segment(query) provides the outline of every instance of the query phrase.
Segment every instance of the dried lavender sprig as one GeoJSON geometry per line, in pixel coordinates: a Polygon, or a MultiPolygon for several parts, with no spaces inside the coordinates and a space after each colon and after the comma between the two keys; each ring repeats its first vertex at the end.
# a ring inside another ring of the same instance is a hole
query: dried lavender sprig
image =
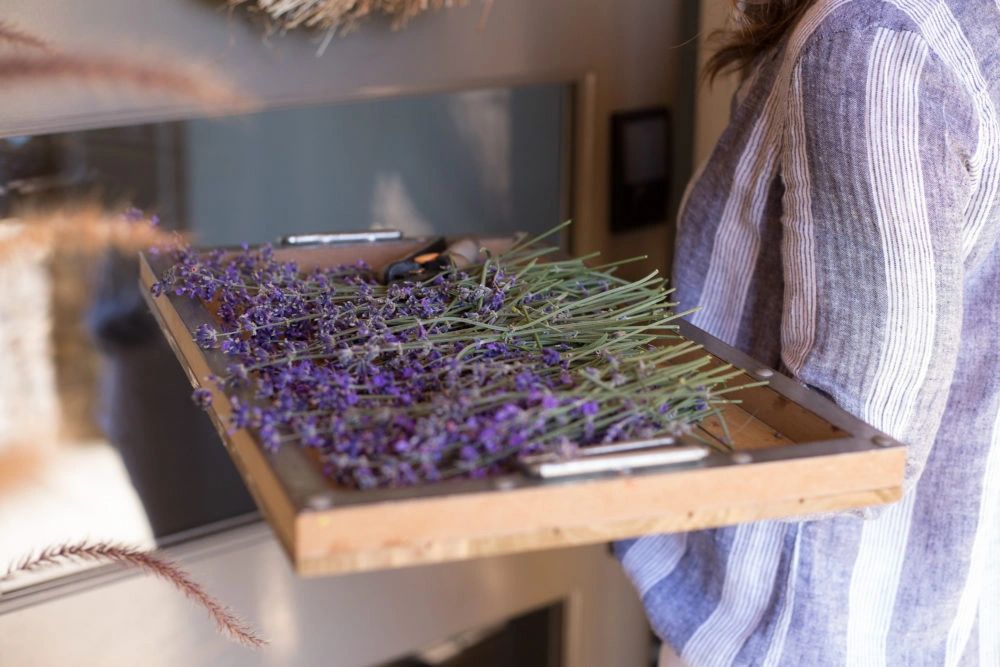
{"type": "Polygon", "coordinates": [[[657,275],[633,283],[586,266],[581,260],[544,260],[552,250],[527,240],[464,271],[453,270],[421,282],[389,286],[377,285],[370,269],[341,267],[300,276],[293,265],[276,261],[268,248],[226,259],[219,254],[199,256],[183,251],[161,287],[217,303],[225,333],[199,332],[202,344],[219,345],[238,362],[224,386],[245,383],[265,402],[256,406],[234,398],[234,427],[252,427],[270,447],[292,442],[319,449],[335,479],[362,487],[439,479],[459,471],[476,477],[493,472],[507,456],[555,448],[560,450],[618,439],[683,431],[727,402],[719,388],[730,376],[703,368],[705,359],[672,364],[652,381],[650,369],[688,353],[692,347],[677,336],[667,290],[657,275]],[[581,372],[592,372],[605,386],[586,381],[581,372]]]}

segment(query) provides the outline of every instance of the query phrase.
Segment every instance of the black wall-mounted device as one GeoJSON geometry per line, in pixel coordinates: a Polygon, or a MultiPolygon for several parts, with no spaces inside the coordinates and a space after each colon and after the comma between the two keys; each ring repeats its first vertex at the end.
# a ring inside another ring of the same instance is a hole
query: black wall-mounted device
{"type": "Polygon", "coordinates": [[[669,192],[671,144],[671,127],[669,111],[665,108],[657,107],[612,114],[611,120],[611,231],[622,231],[650,224],[662,223],[666,220],[669,192]]]}

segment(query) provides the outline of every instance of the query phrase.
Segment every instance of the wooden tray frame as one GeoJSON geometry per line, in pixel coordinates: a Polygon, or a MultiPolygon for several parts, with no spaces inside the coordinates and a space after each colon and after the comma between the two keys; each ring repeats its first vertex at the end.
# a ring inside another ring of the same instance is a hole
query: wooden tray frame
{"type": "MultiPolygon", "coordinates": [[[[906,448],[842,410],[831,401],[787,377],[760,366],[744,354],[682,321],[680,332],[718,360],[746,371],[746,381],[763,380],[769,384],[738,392],[742,405],[728,407],[725,417],[736,452],[714,454],[699,464],[559,481],[544,481],[516,474],[483,480],[457,480],[400,489],[360,491],[334,487],[300,447],[287,447],[268,453],[246,429],[229,433],[230,404],[225,396],[203,378],[224,374],[226,357],[218,350],[203,350],[194,342],[192,331],[213,318],[202,305],[185,297],[151,295],[150,287],[171,264],[165,256],[141,255],[141,290],[193,385],[214,392],[209,413],[243,479],[300,574],[323,575],[406,566],[600,542],[646,534],[708,528],[770,518],[799,517],[887,503],[900,499],[906,448]]],[[[375,265],[399,256],[422,242],[417,238],[358,244],[338,244],[280,249],[305,267],[365,259],[375,265]]],[[[717,418],[701,424],[702,436],[723,438],[723,426],[717,418]]]]}

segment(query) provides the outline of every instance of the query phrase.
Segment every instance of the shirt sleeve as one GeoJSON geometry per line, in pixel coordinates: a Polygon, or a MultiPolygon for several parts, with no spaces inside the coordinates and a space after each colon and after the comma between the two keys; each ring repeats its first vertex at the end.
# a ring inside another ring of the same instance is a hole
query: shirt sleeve
{"type": "Polygon", "coordinates": [[[826,35],[806,47],[791,74],[780,154],[782,182],[782,268],[785,287],[781,327],[781,362],[794,377],[832,397],[843,408],[908,445],[906,488],[916,483],[931,451],[946,405],[961,336],[963,300],[962,224],[971,189],[967,161],[977,134],[967,94],[917,33],[883,28],[826,35]]]}

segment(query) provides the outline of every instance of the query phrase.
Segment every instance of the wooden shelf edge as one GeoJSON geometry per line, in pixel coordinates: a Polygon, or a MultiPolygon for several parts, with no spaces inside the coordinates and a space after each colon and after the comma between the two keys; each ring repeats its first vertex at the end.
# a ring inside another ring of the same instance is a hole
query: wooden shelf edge
{"type": "Polygon", "coordinates": [[[896,448],[739,466],[726,466],[511,490],[369,504],[301,514],[296,518],[295,567],[304,574],[358,571],[608,541],[644,533],[694,530],[768,518],[809,515],[888,503],[898,499],[905,450],[896,448]],[[821,479],[830,491],[822,496],[813,495],[821,479]],[[830,471],[838,471],[837,484],[830,484],[830,471]]]}
{"type": "Polygon", "coordinates": [[[822,497],[790,500],[759,506],[702,510],[603,524],[598,528],[549,529],[504,536],[429,542],[311,557],[300,554],[293,561],[297,572],[303,576],[311,577],[358,573],[393,568],[438,564],[465,560],[603,543],[645,535],[707,529],[747,522],[840,512],[897,502],[902,496],[901,488],[896,486],[822,497]]]}

